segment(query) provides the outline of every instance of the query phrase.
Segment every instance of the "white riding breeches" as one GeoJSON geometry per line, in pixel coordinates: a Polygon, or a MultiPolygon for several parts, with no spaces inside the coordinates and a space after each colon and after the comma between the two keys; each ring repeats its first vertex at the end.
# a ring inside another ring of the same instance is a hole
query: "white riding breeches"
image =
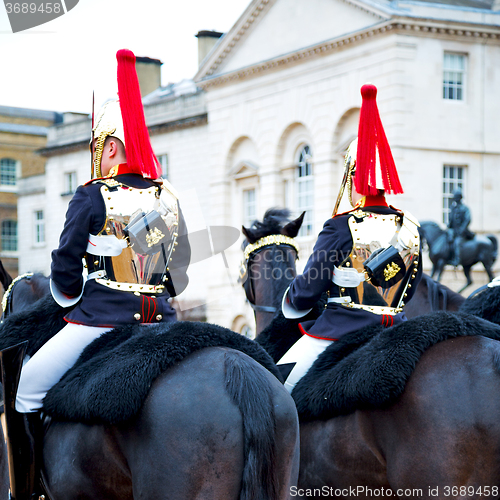
{"type": "Polygon", "coordinates": [[[285,354],[276,364],[296,363],[287,378],[284,385],[290,393],[296,384],[305,374],[319,355],[334,341],[331,340],[317,339],[308,335],[303,335],[285,354]]]}
{"type": "Polygon", "coordinates": [[[42,401],[49,389],[59,381],[68,369],[72,367],[86,346],[104,333],[113,329],[112,327],[95,327],[84,325],[69,323],[45,344],[30,358],[26,361],[22,368],[16,401],[16,410],[21,413],[29,413],[39,410],[42,406],[42,401]]]}

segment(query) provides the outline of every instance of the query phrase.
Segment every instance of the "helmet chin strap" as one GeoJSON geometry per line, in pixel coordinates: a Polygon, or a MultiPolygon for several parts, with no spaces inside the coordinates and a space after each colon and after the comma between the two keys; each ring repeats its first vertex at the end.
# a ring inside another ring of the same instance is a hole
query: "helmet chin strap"
{"type": "Polygon", "coordinates": [[[94,153],[94,164],[95,178],[101,178],[102,176],[101,167],[101,163],[104,145],[107,135],[101,134],[97,139],[95,146],[94,153]]]}

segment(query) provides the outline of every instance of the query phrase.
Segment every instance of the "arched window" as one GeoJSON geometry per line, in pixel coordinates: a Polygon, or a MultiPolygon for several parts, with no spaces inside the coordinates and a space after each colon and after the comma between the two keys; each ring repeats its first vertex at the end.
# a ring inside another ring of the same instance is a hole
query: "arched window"
{"type": "Polygon", "coordinates": [[[1,245],[2,251],[8,251],[13,252],[17,251],[17,221],[13,220],[6,220],[2,221],[1,228],[1,245]]]}
{"type": "Polygon", "coordinates": [[[297,210],[299,213],[306,212],[302,226],[298,236],[308,236],[313,234],[314,204],[314,187],[312,157],[312,152],[309,145],[304,145],[299,148],[297,155],[296,181],[297,191],[297,210]]]}
{"type": "Polygon", "coordinates": [[[0,161],[0,186],[16,186],[17,180],[17,161],[9,158],[2,158],[0,161]]]}

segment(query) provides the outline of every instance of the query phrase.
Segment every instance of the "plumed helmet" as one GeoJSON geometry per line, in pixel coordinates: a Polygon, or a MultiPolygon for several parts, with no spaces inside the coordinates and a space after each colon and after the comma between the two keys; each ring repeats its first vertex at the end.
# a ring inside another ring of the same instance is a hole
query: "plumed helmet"
{"type": "Polygon", "coordinates": [[[108,136],[116,137],[124,143],[127,159],[127,168],[120,170],[141,175],[145,177],[155,179],[161,176],[161,168],[152,148],[148,131],[145,121],[144,111],[135,64],[136,60],[135,55],[130,50],[122,49],[117,52],[117,60],[118,100],[110,101],[103,106],[96,117],[93,135],[95,141],[94,160],[94,166],[97,177],[101,176],[100,168],[104,142],[108,136]]]}
{"type": "Polygon", "coordinates": [[[356,191],[363,195],[375,195],[378,189],[382,189],[389,194],[399,194],[403,191],[394,161],[379,114],[376,101],[377,89],[373,84],[366,84],[361,87],[362,103],[360,113],[356,153],[356,168],[355,183],[356,191]]]}

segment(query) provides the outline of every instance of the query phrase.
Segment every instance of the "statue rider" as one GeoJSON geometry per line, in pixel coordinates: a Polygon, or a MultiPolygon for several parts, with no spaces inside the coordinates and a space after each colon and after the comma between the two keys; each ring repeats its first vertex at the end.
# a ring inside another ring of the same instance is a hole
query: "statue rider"
{"type": "Polygon", "coordinates": [[[4,382],[4,395],[11,498],[18,500],[38,499],[39,447],[34,446],[43,438],[39,414],[45,394],[75,362],[85,347],[98,337],[118,326],[131,324],[146,325],[175,321],[176,313],[168,299],[182,292],[187,285],[187,267],[191,258],[186,227],[175,190],[168,181],[161,178],[161,168],[152,149],[146,125],[133,53],[127,50],[117,52],[118,68],[118,100],[107,102],[96,117],[91,144],[93,157],[91,180],[77,189],[69,205],[58,248],[52,252],[50,289],[54,300],[63,307],[69,307],[65,318],[67,325],[38,350],[20,369],[24,349],[10,348],[1,352],[3,379],[11,382],[8,388],[4,382]],[[88,272],[83,276],[84,266],[88,272]]]}
{"type": "Polygon", "coordinates": [[[418,221],[407,211],[397,209],[387,204],[385,193],[403,193],[392,155],[381,122],[376,103],[376,87],[369,84],[360,88],[363,99],[360,115],[358,137],[350,146],[345,157],[345,174],[332,217],[326,221],[303,272],[292,281],[283,298],[282,307],[284,316],[288,318],[301,318],[311,310],[326,291],[328,295],[328,303],[322,313],[315,321],[299,323],[303,335],[277,363],[286,380],[285,387],[291,392],[295,385],[308,370],[319,354],[334,341],[347,334],[372,325],[392,326],[405,321],[404,306],[414,293],[422,274],[418,221]],[[343,214],[336,213],[346,186],[353,209],[343,214]]]}
{"type": "Polygon", "coordinates": [[[462,203],[462,193],[460,189],[456,189],[453,194],[453,201],[449,216],[448,230],[448,240],[453,253],[449,264],[456,267],[460,264],[460,250],[464,241],[472,239],[474,237],[474,233],[469,230],[468,227],[471,221],[471,216],[469,208],[462,203]]]}

